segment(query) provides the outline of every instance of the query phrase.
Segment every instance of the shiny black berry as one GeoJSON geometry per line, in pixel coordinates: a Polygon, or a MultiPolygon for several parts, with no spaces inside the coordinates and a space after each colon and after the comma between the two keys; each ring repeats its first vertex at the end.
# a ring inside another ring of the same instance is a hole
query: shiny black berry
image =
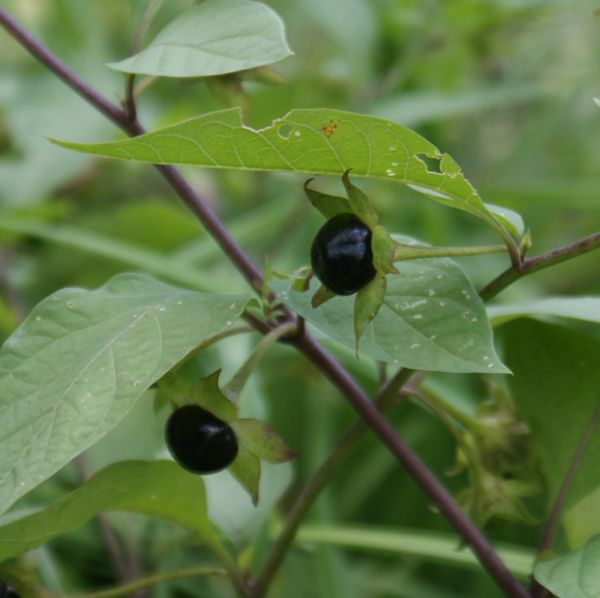
{"type": "Polygon", "coordinates": [[[349,295],[358,291],[369,283],[376,276],[376,270],[373,264],[373,256],[371,246],[371,231],[364,223],[353,214],[347,213],[335,216],[327,221],[318,232],[312,244],[311,251],[311,259],[313,271],[323,285],[338,295],[349,295]]]}
{"type": "Polygon", "coordinates": [[[166,442],[173,457],[183,468],[194,473],[205,474],[217,472],[225,468],[231,464],[237,455],[238,451],[238,441],[233,429],[225,422],[217,418],[209,412],[197,405],[187,405],[177,408],[170,416],[166,425],[166,442]]]}
{"type": "Polygon", "coordinates": [[[4,582],[0,582],[0,598],[20,598],[18,593],[12,588],[7,584],[4,582]]]}

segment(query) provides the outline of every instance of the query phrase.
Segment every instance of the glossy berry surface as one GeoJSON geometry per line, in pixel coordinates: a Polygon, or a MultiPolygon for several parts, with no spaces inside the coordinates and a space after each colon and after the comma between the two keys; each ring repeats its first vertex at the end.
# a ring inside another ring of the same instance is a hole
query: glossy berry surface
{"type": "Polygon", "coordinates": [[[19,598],[19,594],[7,584],[4,582],[0,582],[0,598],[19,598]]]}
{"type": "Polygon", "coordinates": [[[335,216],[327,221],[318,232],[312,244],[311,251],[311,262],[314,273],[324,286],[339,295],[349,295],[358,291],[369,283],[376,276],[371,245],[371,231],[362,221],[352,214],[348,213],[335,216]]]}
{"type": "Polygon", "coordinates": [[[165,431],[167,445],[173,457],[183,468],[194,473],[205,474],[217,472],[225,468],[233,462],[238,452],[238,441],[233,429],[225,422],[217,418],[209,412],[197,405],[187,405],[178,408],[171,414],[167,422],[165,431]]]}

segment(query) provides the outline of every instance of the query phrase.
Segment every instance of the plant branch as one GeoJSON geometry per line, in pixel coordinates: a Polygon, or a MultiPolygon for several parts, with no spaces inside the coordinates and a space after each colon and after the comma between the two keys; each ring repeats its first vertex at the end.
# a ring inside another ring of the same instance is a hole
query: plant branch
{"type": "MultiPolygon", "coordinates": [[[[130,581],[132,572],[128,565],[132,564],[130,558],[128,558],[122,545],[105,513],[99,513],[96,517],[105,546],[117,577],[122,582],[130,581]]],[[[91,476],[87,462],[83,455],[80,455],[74,459],[74,464],[80,476],[85,483],[91,476]]],[[[137,563],[134,563],[134,569],[137,569],[137,563]]]]}
{"type": "Polygon", "coordinates": [[[462,509],[433,473],[397,434],[394,428],[369,399],[362,390],[337,361],[310,337],[304,337],[297,345],[302,352],[322,370],[337,387],[341,389],[368,425],[375,430],[380,439],[397,458],[412,477],[421,487],[448,521],[472,549],[489,574],[508,596],[524,598],[528,596],[527,592],[505,566],[481,531],[462,509]]]}
{"type": "Polygon", "coordinates": [[[116,598],[122,596],[131,596],[133,592],[141,589],[150,587],[173,580],[197,576],[212,575],[218,575],[222,576],[226,575],[225,570],[215,567],[192,567],[185,569],[162,573],[145,577],[130,583],[121,585],[110,589],[91,593],[68,596],[65,598],[116,598]]]}
{"type": "MultiPolygon", "coordinates": [[[[565,502],[577,472],[586,452],[593,435],[597,428],[600,421],[600,399],[596,405],[566,473],[560,488],[544,526],[538,548],[538,557],[551,548],[552,546],[560,524],[560,519],[565,502]]],[[[547,590],[536,581],[532,586],[532,595],[538,598],[542,598],[548,595],[547,590]]]]}
{"type": "MultiPolygon", "coordinates": [[[[273,545],[251,587],[250,598],[261,598],[265,595],[270,584],[281,564],[288,549],[291,545],[301,523],[313,505],[322,490],[339,469],[342,464],[346,462],[352,451],[368,429],[363,419],[359,418],[342,437],[336,446],[305,486],[296,498],[292,507],[287,516],[285,524],[276,541],[273,545]]],[[[402,369],[383,385],[376,399],[378,405],[383,411],[392,404],[400,389],[413,373],[412,370],[402,369]]]]}
{"type": "Polygon", "coordinates": [[[479,246],[467,247],[420,246],[397,243],[395,249],[393,261],[398,261],[419,258],[427,258],[457,256],[469,256],[505,252],[508,250],[506,245],[479,246]]]}
{"type": "MultiPolygon", "coordinates": [[[[159,6],[158,0],[149,0],[148,4],[141,19],[140,23],[135,33],[133,41],[130,48],[130,56],[138,53],[143,39],[147,31],[151,21],[159,6]]],[[[126,89],[124,105],[124,109],[128,119],[132,122],[136,121],[137,117],[137,110],[135,96],[135,73],[127,74],[126,85],[126,89]]]]}
{"type": "MultiPolygon", "coordinates": [[[[457,531],[474,550],[480,561],[501,588],[510,596],[525,597],[527,593],[505,566],[482,533],[460,508],[453,498],[430,470],[398,435],[394,429],[344,368],[312,338],[305,334],[290,341],[315,364],[345,395],[389,449],[406,468],[457,531]]],[[[134,137],[145,131],[138,121],[131,121],[123,110],[111,103],[94,90],[11,17],[5,9],[0,8],[0,23],[19,43],[66,83],[112,121],[134,137]]],[[[255,289],[260,292],[263,284],[262,275],[258,267],[229,233],[212,209],[190,185],[177,169],[171,166],[157,165],[155,166],[179,196],[199,219],[220,246],[225,254],[255,289]]],[[[286,318],[290,321],[295,321],[296,317],[286,310],[286,318]]]]}
{"type": "Polygon", "coordinates": [[[258,363],[264,356],[272,345],[287,335],[294,333],[297,328],[296,324],[291,322],[287,322],[273,329],[263,336],[249,356],[236,373],[227,384],[223,386],[222,391],[227,397],[235,403],[238,403],[241,392],[249,377],[256,367],[258,363]]]}
{"type": "Polygon", "coordinates": [[[596,249],[600,247],[600,231],[571,243],[535,257],[523,260],[519,268],[511,267],[506,270],[482,289],[479,294],[482,299],[486,301],[494,297],[507,287],[519,279],[525,276],[557,264],[574,258],[596,249]]]}

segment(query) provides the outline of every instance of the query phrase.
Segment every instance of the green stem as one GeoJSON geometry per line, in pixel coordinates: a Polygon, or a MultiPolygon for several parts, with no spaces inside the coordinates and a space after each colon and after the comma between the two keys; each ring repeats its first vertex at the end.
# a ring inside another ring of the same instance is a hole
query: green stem
{"type": "MultiPolygon", "coordinates": [[[[389,529],[370,526],[328,525],[304,525],[298,530],[297,542],[301,543],[322,544],[358,550],[397,554],[405,556],[467,568],[476,571],[481,571],[480,563],[470,550],[457,550],[457,543],[455,535],[445,532],[433,532],[420,529],[389,529]]],[[[531,549],[519,546],[495,544],[497,550],[513,574],[526,579],[530,576],[535,557],[534,553],[531,549]]]]}
{"type": "Polygon", "coordinates": [[[248,358],[233,377],[222,389],[223,393],[231,400],[237,403],[240,394],[249,377],[256,367],[258,363],[272,345],[286,335],[296,332],[297,328],[296,323],[286,323],[272,330],[263,337],[256,346],[248,358]]]}
{"type": "MultiPolygon", "coordinates": [[[[413,389],[406,392],[410,395],[414,397],[432,410],[443,423],[451,433],[457,444],[462,450],[466,459],[467,459],[474,470],[478,465],[471,460],[471,452],[463,436],[455,424],[451,419],[459,419],[449,411],[456,409],[451,405],[451,409],[446,408],[451,404],[436,395],[431,396],[425,391],[413,389]]],[[[468,415],[464,420],[469,421],[468,415]]]]}
{"type": "Polygon", "coordinates": [[[394,261],[398,261],[419,258],[427,258],[457,256],[468,256],[506,252],[508,248],[504,245],[481,246],[471,247],[460,247],[426,246],[412,245],[397,243],[394,255],[394,261]]]}
{"type": "Polygon", "coordinates": [[[452,403],[444,398],[438,393],[428,387],[423,386],[417,391],[411,389],[408,391],[411,395],[423,400],[429,405],[433,405],[440,410],[449,415],[464,427],[470,429],[476,428],[480,425],[479,421],[474,417],[468,413],[462,410],[452,403]]]}
{"type": "Polygon", "coordinates": [[[248,586],[238,566],[229,553],[219,542],[216,541],[211,543],[210,547],[219,559],[226,572],[227,576],[235,588],[239,596],[245,597],[249,595],[249,591],[248,586]]]}
{"type": "MultiPolygon", "coordinates": [[[[300,524],[313,505],[321,491],[347,459],[352,451],[368,429],[368,425],[360,418],[347,431],[327,458],[308,482],[297,497],[279,536],[263,563],[262,567],[251,586],[250,598],[261,598],[266,595],[267,590],[295,536],[300,524]]],[[[380,410],[384,410],[392,405],[401,388],[414,372],[408,369],[401,369],[386,384],[379,393],[376,402],[380,410]]]]}
{"type": "Polygon", "coordinates": [[[110,589],[86,594],[73,595],[72,598],[114,598],[122,596],[130,596],[133,592],[162,583],[178,579],[196,576],[207,575],[217,575],[226,576],[225,570],[217,567],[192,567],[184,569],[148,576],[127,584],[120,585],[110,589]]]}

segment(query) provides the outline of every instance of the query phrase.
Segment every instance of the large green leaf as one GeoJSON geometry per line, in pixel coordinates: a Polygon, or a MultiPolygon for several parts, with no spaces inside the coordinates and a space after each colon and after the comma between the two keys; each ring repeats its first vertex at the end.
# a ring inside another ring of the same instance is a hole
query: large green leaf
{"type": "MultiPolygon", "coordinates": [[[[506,360],[514,375],[509,380],[519,413],[526,419],[531,428],[533,437],[548,482],[550,502],[555,497],[578,448],[599,400],[600,374],[598,359],[600,352],[600,341],[593,337],[574,330],[553,324],[527,319],[519,319],[507,324],[500,329],[505,346],[506,360]]],[[[568,514],[573,506],[600,487],[600,471],[597,465],[600,459],[600,434],[596,433],[592,438],[574,479],[565,502],[564,513],[568,514]]],[[[597,530],[598,511],[587,523],[588,530],[597,530]]]]}
{"type": "Polygon", "coordinates": [[[559,598],[597,598],[600,594],[600,536],[596,536],[583,547],[575,551],[560,557],[538,563],[535,567],[534,574],[537,581],[559,598]]]}
{"type": "Polygon", "coordinates": [[[596,323],[600,323],[600,297],[548,297],[520,304],[491,306],[487,308],[488,314],[492,324],[496,326],[516,318],[527,316],[552,316],[582,320],[596,323]]]}
{"type": "Polygon", "coordinates": [[[146,389],[194,349],[202,345],[232,324],[241,314],[250,297],[244,295],[212,295],[176,288],[139,274],[121,274],[97,290],[65,289],[54,294],[35,307],[25,321],[5,343],[0,352],[0,513],[33,487],[46,479],[75,456],[97,441],[123,418],[146,389]]]}
{"type": "Polygon", "coordinates": [[[45,508],[0,526],[0,562],[12,558],[43,544],[60,535],[78,528],[102,511],[115,510],[132,511],[161,517],[172,521],[190,530],[203,540],[211,544],[216,541],[212,527],[207,515],[207,504],[203,477],[188,473],[172,461],[123,461],[103,469],[74,491],[45,508]]]}
{"type": "Polygon", "coordinates": [[[513,220],[494,214],[485,205],[453,159],[415,132],[396,123],[376,117],[328,109],[305,109],[293,110],[264,129],[255,130],[243,125],[238,107],[203,115],[138,137],[111,142],[84,144],[60,141],[54,143],[79,151],[120,159],[162,164],[193,164],[208,167],[259,170],[270,170],[339,175],[350,169],[353,176],[380,178],[405,183],[443,204],[469,212],[485,220],[504,236],[518,233],[513,220]],[[437,165],[429,168],[427,158],[437,165]]]}
{"type": "MultiPolygon", "coordinates": [[[[508,373],[497,356],[492,341],[492,334],[482,302],[461,268],[453,260],[436,258],[408,260],[398,264],[399,274],[389,276],[384,304],[375,318],[365,329],[359,348],[361,353],[378,360],[416,369],[458,372],[508,373]]],[[[355,348],[354,323],[354,297],[337,296],[315,309],[311,308],[311,297],[318,285],[314,278],[309,292],[294,291],[291,282],[273,279],[270,284],[284,302],[326,334],[350,347],[355,348]]]]}
{"type": "Polygon", "coordinates": [[[266,65],[284,59],[292,54],[286,42],[283,22],[273,10],[261,2],[250,0],[208,0],[184,12],[163,29],[147,48],[133,56],[109,66],[122,72],[171,77],[200,77],[220,75],[266,65]]]}

